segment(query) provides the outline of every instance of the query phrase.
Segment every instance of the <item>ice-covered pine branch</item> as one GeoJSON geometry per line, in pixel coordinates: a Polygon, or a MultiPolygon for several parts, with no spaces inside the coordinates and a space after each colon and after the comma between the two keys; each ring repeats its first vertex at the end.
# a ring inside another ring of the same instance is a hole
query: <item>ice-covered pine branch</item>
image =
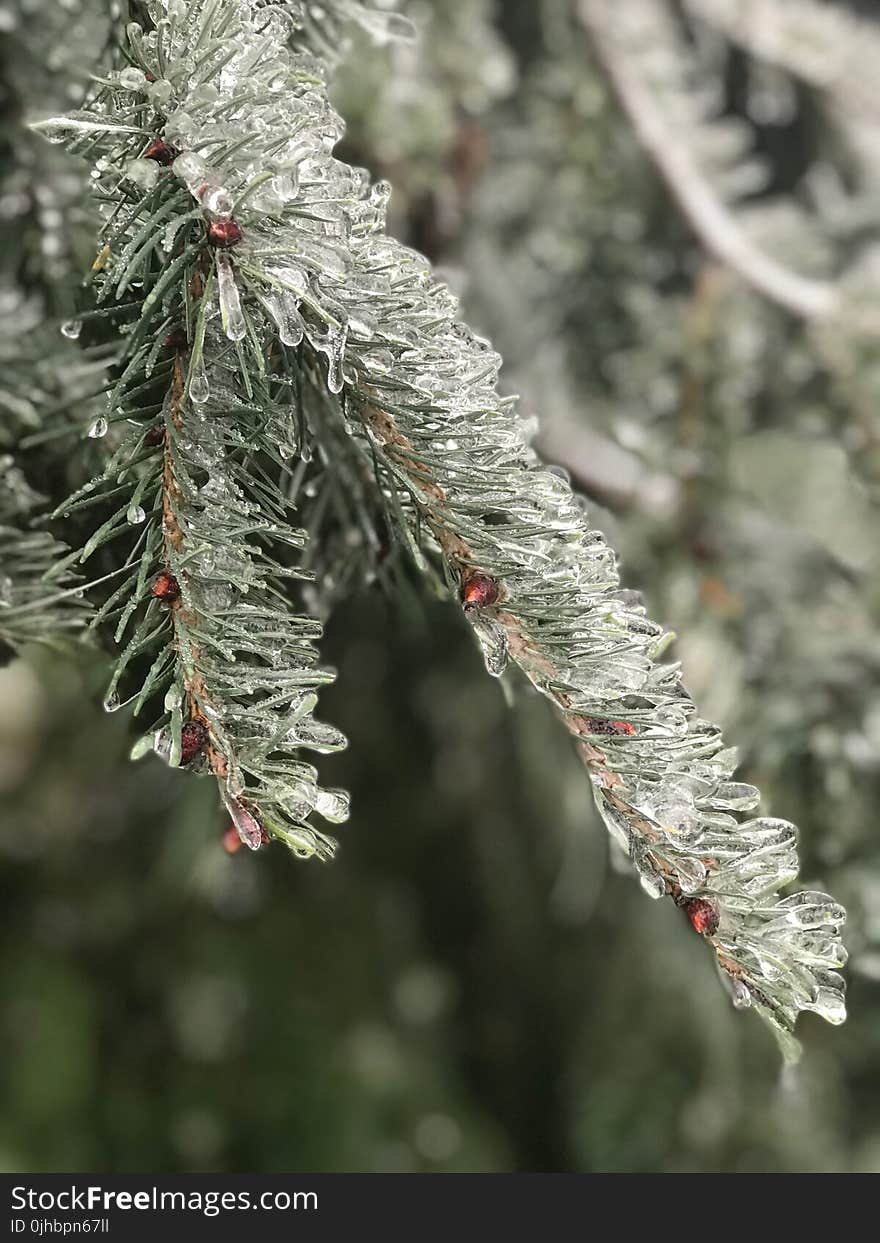
{"type": "Polygon", "coordinates": [[[228,796],[246,807],[243,835],[312,833],[305,816],[321,799],[297,747],[331,749],[342,739],[310,720],[314,690],[322,679],[312,656],[317,626],[292,612],[284,586],[297,561],[272,550],[299,542],[287,509],[296,481],[318,455],[324,469],[374,481],[373,509],[398,523],[420,563],[440,564],[496,676],[511,657],[558,709],[588,768],[596,803],[616,845],[629,855],[648,893],[673,899],[712,948],[738,1005],[755,1007],[774,1025],[790,1052],[797,1013],[809,1009],[836,1023],[844,1018],[840,905],[816,891],[778,896],[797,873],[796,828],[782,819],[740,817],[758,807],[758,790],[732,780],[735,760],[716,727],[699,719],[675,666],[656,663],[667,637],[621,589],[614,556],[563,479],[537,461],[511,400],[498,396],[499,356],[457,319],[457,304],[421,256],[385,236],[387,187],[333,157],[342,129],[311,62],[289,54],[286,8],[232,0],[187,5],[151,0],[155,32],[129,27],[125,68],[110,75],[86,112],[44,128],[93,159],[107,219],[95,322],[121,325],[119,379],[110,402],[111,434],[119,441],[101,484],[116,507],[90,545],[119,535],[130,573],[101,609],[115,616],[127,666],[151,664],[137,702],[170,684],[170,722],[158,724],[163,747],[179,762],[187,723],[204,730],[207,760],[228,796]]]}

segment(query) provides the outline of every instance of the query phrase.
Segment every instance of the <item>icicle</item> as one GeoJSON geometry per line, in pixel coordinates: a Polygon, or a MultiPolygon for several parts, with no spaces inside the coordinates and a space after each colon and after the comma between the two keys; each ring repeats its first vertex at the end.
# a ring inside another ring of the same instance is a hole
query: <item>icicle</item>
{"type": "Polygon", "coordinates": [[[199,198],[199,193],[204,187],[206,182],[210,175],[210,169],[207,163],[202,158],[191,151],[183,151],[174,161],[172,167],[175,174],[187,187],[194,197],[199,198]]]}
{"type": "Polygon", "coordinates": [[[474,614],[469,618],[480,645],[487,671],[493,676],[498,677],[502,675],[508,664],[509,652],[507,634],[503,626],[494,618],[474,614]]]}
{"type": "Polygon", "coordinates": [[[293,294],[287,291],[283,291],[278,293],[269,295],[265,298],[266,305],[278,329],[279,337],[283,344],[294,347],[300,344],[304,335],[304,324],[297,308],[297,301],[293,294]]]}
{"type": "Polygon", "coordinates": [[[234,341],[242,340],[246,334],[247,330],[232,265],[228,255],[218,251],[216,258],[219,298],[222,324],[227,337],[234,341]]]}
{"type": "Polygon", "coordinates": [[[344,735],[334,727],[308,716],[298,722],[286,733],[284,741],[295,746],[303,746],[325,754],[342,750],[346,747],[347,741],[344,735]]]}
{"type": "Polygon", "coordinates": [[[811,1010],[831,1024],[836,1025],[842,1024],[846,1018],[846,1008],[841,986],[826,985],[823,981],[817,989],[814,998],[805,1008],[811,1010]]]}
{"type": "Polygon", "coordinates": [[[348,794],[341,790],[318,790],[316,796],[314,807],[316,812],[330,823],[343,823],[348,820],[350,813],[350,802],[348,794]]]}
{"type": "Polygon", "coordinates": [[[330,392],[336,395],[342,391],[344,381],[343,374],[343,366],[347,337],[347,324],[339,328],[330,327],[325,337],[315,343],[315,347],[327,357],[327,385],[330,392]]]}
{"type": "Polygon", "coordinates": [[[139,127],[109,123],[90,112],[83,112],[49,118],[42,121],[32,123],[30,127],[44,135],[50,143],[58,144],[86,136],[93,137],[99,134],[121,134],[142,133],[139,127]]]}
{"type": "Polygon", "coordinates": [[[190,365],[188,380],[189,394],[192,401],[198,404],[202,404],[208,401],[210,394],[210,388],[202,356],[196,362],[190,365]]]}

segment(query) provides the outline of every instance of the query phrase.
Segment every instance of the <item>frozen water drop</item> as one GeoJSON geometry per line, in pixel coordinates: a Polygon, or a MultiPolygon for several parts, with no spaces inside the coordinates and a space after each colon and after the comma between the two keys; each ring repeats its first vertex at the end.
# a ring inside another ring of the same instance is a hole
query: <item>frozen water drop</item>
{"type": "Polygon", "coordinates": [[[734,980],[732,990],[732,997],[734,1006],[739,1009],[745,1009],[750,1007],[752,1002],[751,992],[743,981],[739,980],[734,980]]]}
{"type": "Polygon", "coordinates": [[[295,723],[285,736],[285,741],[293,745],[307,747],[324,754],[342,750],[347,746],[347,740],[343,734],[334,727],[307,716],[295,723]]]}
{"type": "Polygon", "coordinates": [[[172,84],[165,79],[160,79],[148,85],[147,89],[147,93],[152,103],[158,107],[162,107],[170,101],[173,93],[172,84]]]}
{"type": "Polygon", "coordinates": [[[203,203],[209,211],[218,216],[229,216],[233,208],[233,201],[231,196],[224,187],[213,187],[206,192],[203,198],[203,203]]]}
{"type": "Polygon", "coordinates": [[[666,891],[664,883],[661,877],[653,874],[640,873],[639,878],[640,884],[645,893],[653,899],[658,899],[664,895],[666,891]]]}
{"type": "Polygon", "coordinates": [[[104,699],[103,703],[103,707],[106,712],[111,713],[115,712],[120,706],[120,700],[117,694],[113,692],[104,699]]]}
{"type": "Polygon", "coordinates": [[[637,804],[639,809],[644,811],[671,841],[691,841],[699,835],[701,828],[700,818],[690,798],[685,791],[677,792],[674,788],[668,792],[661,790],[637,804]]]}
{"type": "Polygon", "coordinates": [[[140,525],[145,521],[146,515],[144,509],[139,505],[132,504],[127,511],[127,520],[130,525],[140,525]]]}
{"type": "Polygon", "coordinates": [[[821,984],[817,987],[815,997],[808,1007],[831,1024],[838,1025],[844,1022],[846,1018],[846,1010],[842,987],[831,987],[821,984]]]}
{"type": "Polygon", "coordinates": [[[353,311],[349,319],[349,330],[355,336],[361,339],[369,339],[375,334],[377,327],[376,321],[373,317],[362,311],[353,311]]]}
{"type": "Polygon", "coordinates": [[[148,84],[144,72],[132,66],[130,66],[120,71],[118,80],[120,86],[127,90],[138,91],[145,91],[148,84]]]}
{"type": "Polygon", "coordinates": [[[284,840],[299,858],[309,858],[316,854],[316,837],[304,827],[286,829],[284,833],[284,840]]]}
{"type": "Polygon", "coordinates": [[[91,424],[88,429],[87,433],[90,438],[95,439],[103,438],[107,434],[109,426],[107,419],[103,416],[99,416],[91,424]]]}
{"type": "Polygon", "coordinates": [[[184,107],[180,107],[167,118],[165,129],[165,137],[178,146],[187,147],[191,145],[196,135],[197,127],[194,118],[184,107]]]}
{"type": "Polygon", "coordinates": [[[246,336],[247,328],[242,309],[238,290],[229,256],[218,251],[217,260],[218,294],[219,298],[222,324],[227,338],[234,341],[242,340],[246,336]]]}
{"type": "Polygon", "coordinates": [[[509,656],[508,641],[506,631],[496,619],[477,615],[469,618],[480,645],[487,671],[493,676],[498,677],[503,673],[507,666],[509,656]]]}
{"type": "Polygon", "coordinates": [[[161,728],[155,732],[153,740],[153,749],[156,755],[167,762],[171,753],[171,737],[169,732],[166,728],[161,728]]]}
{"type": "Polygon", "coordinates": [[[208,401],[210,394],[210,388],[203,360],[199,358],[198,362],[191,365],[188,380],[190,397],[194,403],[203,404],[208,401]]]}
{"type": "Polygon", "coordinates": [[[392,191],[392,187],[390,182],[386,180],[379,180],[373,186],[370,193],[370,200],[372,205],[379,209],[384,209],[387,205],[390,199],[392,191]]]}
{"type": "Polygon", "coordinates": [[[342,366],[342,357],[338,354],[334,354],[328,357],[328,368],[327,383],[329,391],[334,394],[338,394],[342,391],[344,380],[342,366]]]}
{"type": "Polygon", "coordinates": [[[350,802],[348,794],[344,791],[338,790],[318,790],[315,800],[315,810],[326,820],[332,823],[342,823],[349,819],[350,812],[350,802]]]}
{"type": "Polygon", "coordinates": [[[78,319],[71,319],[63,323],[60,330],[62,335],[68,339],[75,340],[79,337],[82,327],[82,321],[78,319]]]}
{"type": "Polygon", "coordinates": [[[305,295],[309,290],[309,281],[305,272],[300,267],[288,266],[282,268],[270,269],[270,274],[280,282],[286,288],[299,295],[305,295]]]}
{"type": "Polygon", "coordinates": [[[274,195],[283,203],[289,202],[295,198],[297,193],[297,178],[293,171],[289,170],[274,177],[269,184],[274,195]]]}
{"type": "Polygon", "coordinates": [[[183,695],[182,690],[179,684],[174,683],[165,694],[164,701],[164,706],[166,710],[171,711],[179,707],[183,699],[183,695]]]}
{"type": "Polygon", "coordinates": [[[130,161],[126,167],[126,176],[137,185],[145,189],[151,189],[157,182],[161,168],[153,159],[137,158],[130,161]]]}
{"type": "Polygon", "coordinates": [[[280,339],[283,344],[293,347],[300,345],[304,335],[304,324],[298,310],[295,297],[287,291],[268,296],[265,300],[267,308],[278,329],[280,339]]]}
{"type": "Polygon", "coordinates": [[[172,167],[175,174],[187,187],[194,196],[198,197],[199,190],[204,184],[210,172],[209,167],[203,159],[191,151],[183,151],[174,161],[172,167]]]}
{"type": "Polygon", "coordinates": [[[347,324],[337,328],[330,328],[325,337],[318,339],[312,338],[315,345],[327,358],[327,387],[331,393],[336,394],[341,392],[344,384],[343,367],[348,330],[347,324]]]}

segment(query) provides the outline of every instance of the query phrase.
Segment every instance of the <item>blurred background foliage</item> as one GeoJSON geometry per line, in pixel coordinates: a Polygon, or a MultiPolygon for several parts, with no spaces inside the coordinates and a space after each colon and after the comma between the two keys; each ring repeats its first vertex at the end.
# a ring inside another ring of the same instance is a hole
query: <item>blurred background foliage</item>
{"type": "MultiPolygon", "coordinates": [[[[733,1012],[704,948],[670,904],[654,904],[610,861],[580,762],[546,704],[514,680],[504,688],[486,678],[460,616],[400,577],[394,599],[377,590],[339,607],[328,629],[325,657],[341,671],[321,710],[350,736],[350,750],[322,764],[325,781],[351,789],[355,811],[333,866],[300,865],[279,850],[227,856],[213,788],[148,761],[129,765],[130,722],[101,712],[102,662],[84,647],[77,662],[38,650],[0,670],[0,884],[2,888],[0,1165],[7,1170],[503,1171],[876,1170],[880,1167],[880,876],[875,824],[880,748],[880,645],[877,638],[880,357],[871,337],[850,322],[805,326],[709,259],[619,112],[570,0],[411,0],[401,5],[424,31],[417,47],[357,44],[334,89],[349,126],[344,155],[393,180],[392,229],[440,264],[474,325],[505,353],[508,383],[541,418],[538,445],[577,481],[594,519],[621,552],[625,579],[680,636],[675,648],[697,702],[741,747],[744,779],[760,785],[772,810],[801,824],[804,882],[830,890],[850,907],[850,1021],[838,1031],[804,1020],[805,1061],[783,1074],[774,1041],[758,1022],[733,1012]]],[[[784,59],[741,44],[698,11],[737,5],[655,2],[668,26],[665,105],[674,121],[699,102],[674,133],[707,160],[706,174],[748,235],[796,270],[834,282],[866,306],[880,294],[876,259],[880,158],[874,122],[784,59]]],[[[42,211],[34,250],[50,268],[78,222],[35,191],[49,179],[16,117],[59,107],[56,91],[104,46],[108,1],[64,0],[64,39],[36,3],[20,0],[18,20],[4,19],[4,151],[19,171],[4,174],[0,221],[9,238],[42,211]],[[48,77],[22,84],[20,46],[53,59],[48,77]]],[[[29,265],[13,282],[57,288],[58,277],[29,265]]],[[[803,0],[804,20],[862,8],[803,0]]],[[[658,55],[634,37],[632,63],[658,55]]],[[[45,312],[64,313],[63,288],[45,312]]]]}

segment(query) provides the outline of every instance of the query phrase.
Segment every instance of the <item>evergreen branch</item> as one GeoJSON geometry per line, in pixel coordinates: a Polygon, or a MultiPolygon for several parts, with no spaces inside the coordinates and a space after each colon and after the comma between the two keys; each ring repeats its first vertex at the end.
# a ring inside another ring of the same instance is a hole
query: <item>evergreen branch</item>
{"type": "Polygon", "coordinates": [[[17,651],[29,642],[55,643],[83,625],[86,614],[82,587],[72,570],[64,568],[65,547],[39,525],[39,515],[68,455],[56,446],[78,435],[104,364],[99,358],[81,356],[68,338],[78,330],[71,318],[59,334],[60,322],[72,315],[69,276],[78,269],[88,226],[82,204],[84,186],[76,164],[32,135],[22,122],[34,102],[64,106],[84,70],[91,44],[105,37],[109,18],[103,0],[71,0],[64,13],[36,13],[32,6],[19,2],[6,7],[0,53],[3,89],[0,95],[0,196],[4,205],[0,251],[0,366],[4,375],[0,401],[0,649],[17,651]],[[28,451],[37,442],[44,448],[38,463],[28,451]],[[46,48],[52,47],[52,70],[46,66],[46,48]]]}
{"type": "MultiPolygon", "coordinates": [[[[826,320],[839,310],[839,295],[834,285],[795,273],[756,246],[743,231],[734,213],[724,205],[687,145],[666,118],[657,97],[633,66],[632,50],[620,36],[621,11],[611,0],[579,0],[579,12],[618,100],[631,123],[636,136],[700,241],[711,254],[765,297],[805,320],[826,320]]],[[[628,5],[623,18],[636,24],[642,38],[658,16],[653,5],[643,6],[628,5]]]]}
{"type": "MultiPolygon", "coordinates": [[[[238,398],[237,363],[209,326],[202,337],[199,371],[213,392],[197,403],[186,397],[185,365],[191,353],[185,340],[174,339],[172,365],[155,373],[166,390],[160,422],[144,423],[144,372],[131,366],[116,399],[136,429],[125,436],[90,496],[114,494],[114,513],[97,529],[79,556],[84,561],[111,540],[128,547],[128,577],[97,612],[96,624],[116,623],[115,638],[123,647],[104,701],[109,711],[129,702],[137,715],[164,695],[162,713],[134,754],[151,746],[171,764],[212,773],[242,840],[253,850],[274,836],[301,856],[331,857],[336,843],[305,820],[314,811],[335,824],[348,818],[347,796],[318,788],[316,771],[297,757],[300,747],[328,753],[346,744],[341,733],[312,719],[317,690],[333,677],[317,665],[318,624],[291,611],[288,583],[304,577],[287,555],[302,548],[305,534],[292,526],[279,484],[268,498],[254,485],[257,468],[285,474],[276,443],[267,437],[289,420],[291,410],[277,406],[264,386],[253,405],[238,398]]],[[[177,285],[166,306],[183,314],[184,289],[198,305],[211,298],[210,284],[202,285],[198,252],[185,284],[177,285]]],[[[158,273],[153,289],[163,286],[158,273]]]]}
{"type": "MultiPolygon", "coordinates": [[[[364,520],[384,510],[395,521],[419,562],[440,564],[497,676],[511,655],[533,685],[554,703],[579,746],[602,818],[653,897],[670,896],[713,949],[738,1005],[752,1005],[775,1026],[789,1055],[798,1048],[790,1033],[800,1010],[813,1010],[834,1023],[844,1019],[840,906],[821,893],[778,894],[797,874],[796,829],[784,820],[739,817],[758,806],[758,790],[732,780],[735,760],[716,727],[699,719],[675,667],[656,663],[669,638],[620,587],[614,556],[563,479],[537,461],[511,401],[498,396],[499,357],[457,319],[457,304],[421,256],[384,236],[388,188],[331,156],[342,127],[312,69],[287,54],[285,29],[266,28],[258,7],[246,0],[190,4],[184,21],[175,0],[151,0],[150,12],[170,17],[161,40],[134,31],[127,50],[133,64],[99,92],[89,109],[108,126],[88,143],[111,220],[129,219],[98,283],[142,285],[141,315],[124,340],[117,401],[131,421],[150,408],[151,339],[170,318],[186,325],[185,341],[162,374],[164,441],[160,465],[143,458],[130,437],[107,465],[105,484],[136,477],[139,494],[159,498],[129,556],[134,582],[127,601],[115,593],[104,616],[117,615],[128,662],[156,652],[137,698],[140,705],[172,670],[168,752],[183,757],[183,712],[210,734],[208,764],[223,783],[235,765],[246,777],[225,790],[245,811],[239,830],[250,845],[261,820],[280,837],[276,813],[299,825],[320,796],[303,795],[297,746],[333,749],[340,737],[308,721],[318,677],[310,653],[317,625],[291,615],[282,579],[299,571],[269,549],[302,541],[284,517],[291,489],[277,431],[309,469],[315,443],[334,458],[322,416],[332,406],[351,436],[335,467],[375,463],[376,499],[364,520]],[[156,134],[146,150],[124,130],[136,116],[156,134]],[[153,229],[150,215],[173,199],[172,219],[153,229]],[[291,775],[298,781],[295,811],[279,790],[291,775]],[[319,367],[326,389],[318,414],[311,392],[319,367]],[[148,188],[133,204],[132,180],[148,188]]],[[[121,508],[91,536],[94,546],[124,530],[121,508]]]]}
{"type": "Polygon", "coordinates": [[[82,588],[76,585],[71,571],[57,575],[57,567],[65,549],[48,533],[33,526],[33,516],[44,500],[31,489],[11,455],[0,456],[0,659],[32,642],[54,643],[66,634],[82,627],[85,614],[82,588]]]}

